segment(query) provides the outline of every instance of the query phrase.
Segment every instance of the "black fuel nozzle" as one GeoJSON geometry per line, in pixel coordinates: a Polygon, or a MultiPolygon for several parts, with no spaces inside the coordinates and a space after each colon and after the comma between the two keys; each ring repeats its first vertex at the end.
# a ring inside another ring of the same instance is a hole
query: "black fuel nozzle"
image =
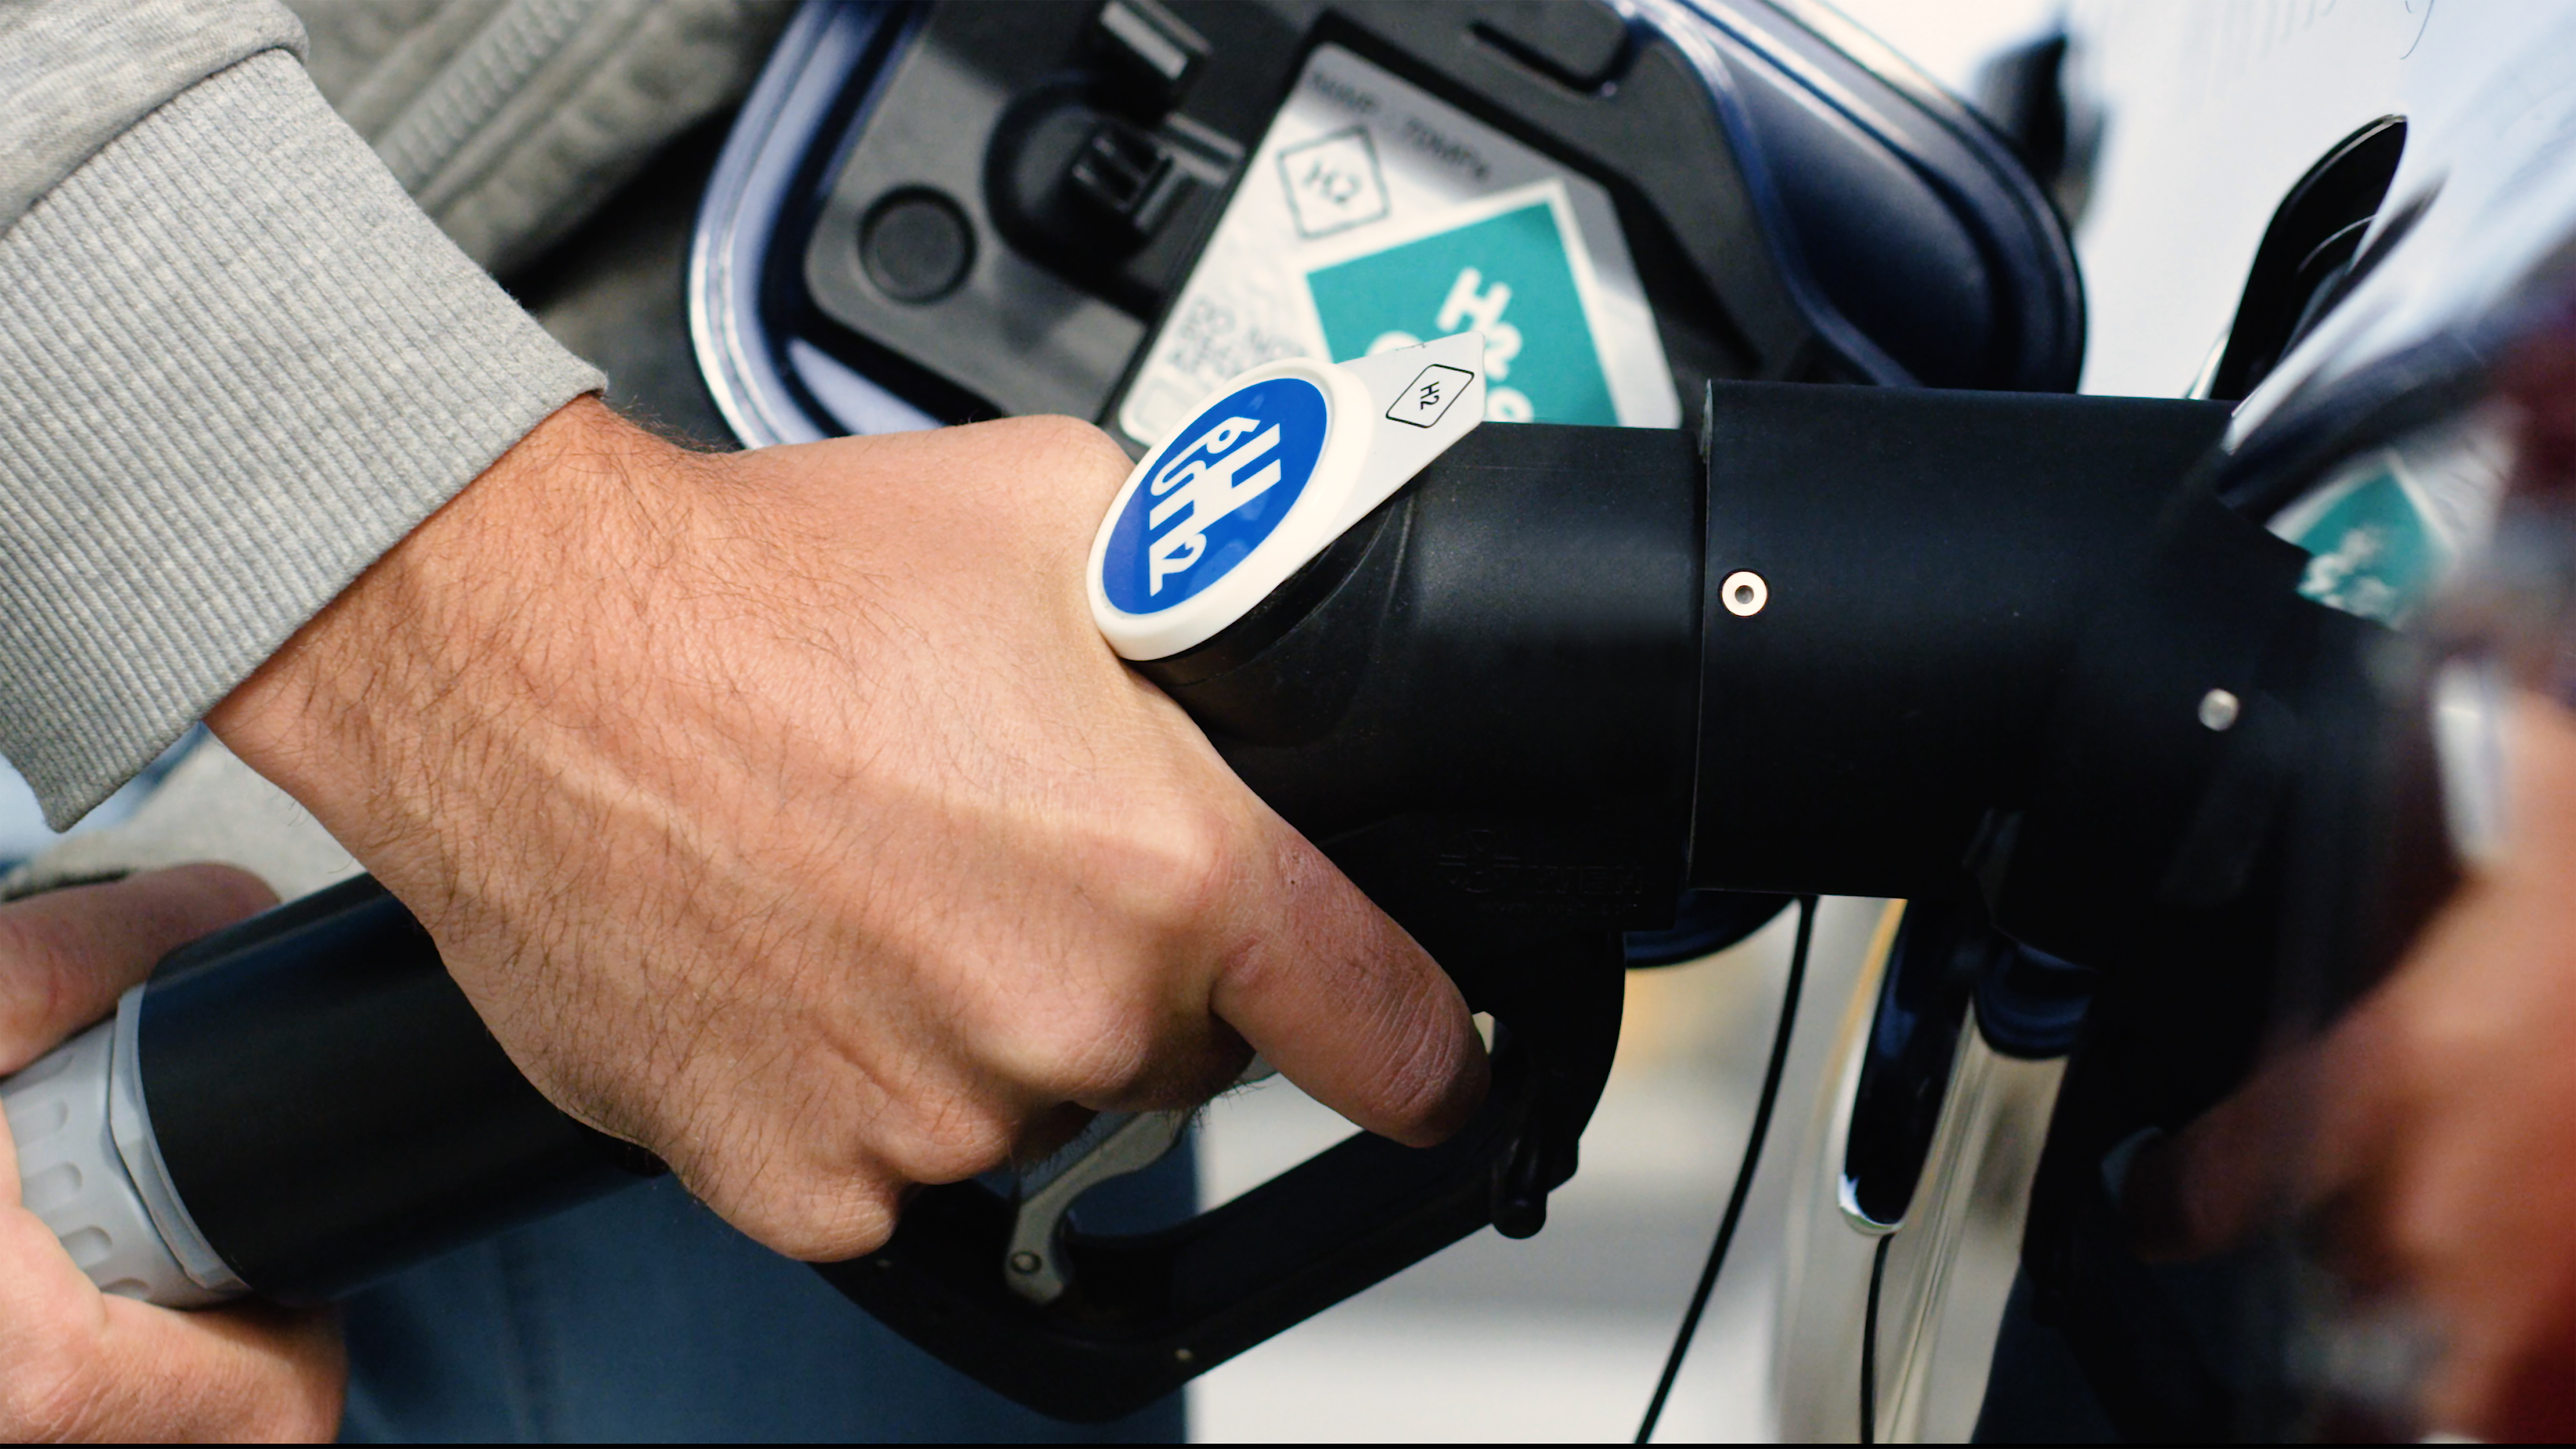
{"type": "Polygon", "coordinates": [[[1358,1139],[1261,1190],[1317,1209],[1296,1231],[1233,1205],[1161,1238],[1072,1241],[1090,1259],[1079,1299],[1033,1311],[1004,1297],[988,1269],[1006,1213],[961,1187],[924,1196],[884,1253],[834,1280],[917,1342],[1016,1398],[1083,1418],[1120,1411],[1486,1222],[1514,1235],[1542,1221],[1544,1194],[1569,1176],[1615,1040],[1619,934],[1669,926],[1681,890],[1879,895],[1969,901],[2038,948],[2106,967],[2151,966],[2178,941],[2253,949],[2269,906],[2245,897],[2251,874],[2213,851],[2260,852],[2270,827],[2260,818],[2222,839],[2196,824],[2236,800],[2274,798],[2279,738],[2212,723],[2211,690],[2297,713],[2320,648],[2349,663],[2352,622],[2297,598],[2298,552],[2224,509],[2188,480],[2221,437],[2227,409],[2194,402],[1735,384],[1710,390],[1706,435],[1543,425],[1478,427],[1212,638],[1137,667],[1189,710],[1237,772],[1430,949],[1505,1034],[1495,1099],[1475,1127],[1430,1155],[1358,1139]]]}
{"type": "MultiPolygon", "coordinates": [[[[1710,389],[1703,433],[1495,424],[1468,431],[1212,633],[1137,666],[1190,712],[1241,776],[1431,951],[1496,1025],[1495,1088],[1480,1115],[1447,1144],[1419,1151],[1363,1134],[1227,1204],[1154,1234],[1088,1235],[1063,1210],[1084,1183],[1146,1159],[1177,1130],[1112,1131],[1070,1188],[1014,1197],[974,1181],[924,1190],[881,1252],[820,1270],[848,1295],[936,1355],[1021,1402],[1071,1419],[1115,1417],[1484,1226],[1533,1233],[1576,1158],[1619,1034],[1624,934],[1668,927],[1684,890],[1981,898],[2003,930],[2091,966],[2124,967],[2210,923],[2255,919],[2246,897],[2269,827],[2261,807],[2298,735],[2317,656],[2349,641],[2295,594],[2297,554],[2186,482],[2222,430],[2224,409],[2185,402],[1731,383],[1710,389]]],[[[310,1042],[263,1036],[261,1051],[361,1065],[393,1019],[312,973],[274,976],[307,1000],[273,1004],[310,1042]]],[[[170,1164],[266,1152],[310,1124],[284,1108],[261,1117],[201,1110],[208,1098],[150,1110],[170,1164]]],[[[144,1052],[207,1050],[258,992],[215,990],[207,967],[146,991],[144,1052]]],[[[366,1167],[358,1201],[397,1246],[453,1188],[425,1166],[405,1187],[366,1167]]],[[[498,1052],[458,995],[453,1009],[405,1020],[407,1048],[490,1063],[498,1052]]],[[[360,955],[419,928],[361,890],[322,916],[371,924],[337,948],[360,955]]],[[[525,1127],[533,1091],[493,1096],[492,1130],[601,1162],[596,1141],[525,1127]]],[[[332,1281],[274,1233],[251,1287],[332,1281]]],[[[1264,475],[1231,464],[1205,486],[1241,527],[1264,475]]],[[[308,1245],[323,1263],[387,1262],[346,1246],[364,1225],[339,1221],[308,1245]]],[[[1195,544],[1137,551],[1173,570],[1224,545],[1206,528],[1195,544]]],[[[1249,425],[1220,433],[1256,464],[1281,445],[1249,425]]],[[[463,1107],[443,1122],[399,1115],[398,1131],[473,1135],[463,1107]]],[[[453,1220],[492,1224],[504,1215],[483,1202],[453,1220]]],[[[222,968],[255,983],[256,951],[222,968]]],[[[320,941],[307,920],[276,940],[320,941]]],[[[346,1136],[337,1108],[312,1119],[346,1136]]]]}
{"type": "Polygon", "coordinates": [[[2208,688],[2247,682],[2276,616],[2312,609],[2294,596],[2298,552],[2182,486],[2224,427],[2225,407],[2194,402],[1737,383],[1711,387],[1706,434],[1537,425],[1478,428],[1230,628],[1189,651],[1137,666],[1192,713],[1236,771],[1453,967],[1533,921],[1636,931],[1668,925],[1680,889],[1911,896],[1956,894],[1999,865],[1997,834],[2043,799],[2057,732],[2100,733],[2109,722],[2059,715],[2103,706],[2062,695],[2083,670],[2135,680],[2156,723],[2202,732],[2196,705],[2208,688]],[[2078,666],[2092,636],[2133,613],[2174,623],[2153,659],[2127,648],[2078,666]],[[2185,597],[2169,600],[2170,576],[2198,571],[2185,597]]]}

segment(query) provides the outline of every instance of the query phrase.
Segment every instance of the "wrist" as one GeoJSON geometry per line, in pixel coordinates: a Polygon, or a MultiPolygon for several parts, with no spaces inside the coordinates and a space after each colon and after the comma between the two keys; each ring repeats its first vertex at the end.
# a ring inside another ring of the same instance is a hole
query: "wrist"
{"type": "Polygon", "coordinates": [[[622,420],[591,395],[560,408],[379,559],[206,715],[208,726],[243,760],[304,804],[343,844],[381,874],[380,856],[438,846],[437,812],[457,806],[462,774],[509,760],[533,726],[531,699],[582,687],[579,662],[599,649],[604,612],[643,586],[632,565],[673,500],[660,497],[676,450],[622,420]]]}

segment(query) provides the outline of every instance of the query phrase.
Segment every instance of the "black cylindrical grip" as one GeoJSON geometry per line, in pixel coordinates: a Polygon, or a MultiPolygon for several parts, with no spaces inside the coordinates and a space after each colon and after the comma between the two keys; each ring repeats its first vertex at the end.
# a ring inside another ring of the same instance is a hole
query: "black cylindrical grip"
{"type": "Polygon", "coordinates": [[[2159,518],[2195,464],[2217,444],[2229,413],[2222,404],[2171,400],[1725,383],[1714,386],[1707,465],[1703,683],[1691,884],[1720,889],[1910,896],[1950,894],[1965,885],[1961,866],[1989,813],[2021,804],[2049,710],[2085,622],[2142,570],[2159,518]]]}
{"type": "Polygon", "coordinates": [[[516,1069],[444,968],[429,935],[397,900],[368,877],[319,892],[181,949],[163,962],[142,1000],[138,1039],[139,1072],[153,1130],[177,1194],[208,1243],[257,1293],[284,1301],[319,1301],[473,1239],[637,1180],[641,1154],[576,1122],[549,1103],[516,1069]]]}
{"type": "Polygon", "coordinates": [[[1141,668],[1188,710],[1246,782],[1457,973],[1557,927],[1651,930],[1670,926],[1680,886],[1698,683],[1700,471],[1693,439],[1684,431],[1488,423],[1467,434],[1263,605],[1203,646],[1141,668]]]}

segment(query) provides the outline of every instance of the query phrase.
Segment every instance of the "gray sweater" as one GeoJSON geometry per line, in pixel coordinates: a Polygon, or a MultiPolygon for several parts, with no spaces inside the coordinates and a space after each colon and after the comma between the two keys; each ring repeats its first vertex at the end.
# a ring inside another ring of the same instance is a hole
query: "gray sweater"
{"type": "MultiPolygon", "coordinates": [[[[420,208],[377,152],[328,105],[301,63],[304,29],[276,0],[0,0],[0,752],[25,772],[60,828],[138,770],[385,551],[547,415],[602,379],[546,336],[420,208]]],[[[561,228],[570,214],[523,215],[546,166],[564,167],[562,144],[496,149],[476,102],[533,104],[494,63],[551,55],[610,10],[628,30],[701,26],[739,72],[742,48],[722,34],[729,2],[662,8],[608,0],[413,2],[405,8],[454,29],[471,20],[482,45],[436,51],[466,72],[383,121],[381,141],[415,187],[445,188],[441,214],[487,258],[561,228]]],[[[702,64],[682,68],[702,90],[740,77],[702,64]]],[[[393,54],[357,80],[398,81],[408,54],[393,54]]],[[[683,121],[710,108],[702,94],[665,110],[683,121]]],[[[568,55],[563,68],[597,78],[596,58],[568,55]]]]}

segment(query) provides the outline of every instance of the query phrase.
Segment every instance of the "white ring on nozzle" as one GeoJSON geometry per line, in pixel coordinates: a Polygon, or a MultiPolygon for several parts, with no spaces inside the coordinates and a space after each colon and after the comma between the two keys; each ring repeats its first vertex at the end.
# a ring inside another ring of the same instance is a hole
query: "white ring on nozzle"
{"type": "Polygon", "coordinates": [[[10,1123],[26,1208],[52,1231],[76,1266],[104,1292],[171,1307],[199,1307],[224,1298],[193,1280],[171,1250],[123,1161],[112,1128],[117,1026],[113,1019],[88,1028],[13,1076],[0,1077],[0,1110],[10,1123]]]}
{"type": "Polygon", "coordinates": [[[109,1101],[111,1134],[121,1160],[165,1245],[189,1278],[214,1300],[249,1292],[248,1286],[212,1247],[178,1195],[152,1126],[140,1072],[139,1025],[145,985],[136,985],[120,996],[115,1025],[109,1101]]]}

